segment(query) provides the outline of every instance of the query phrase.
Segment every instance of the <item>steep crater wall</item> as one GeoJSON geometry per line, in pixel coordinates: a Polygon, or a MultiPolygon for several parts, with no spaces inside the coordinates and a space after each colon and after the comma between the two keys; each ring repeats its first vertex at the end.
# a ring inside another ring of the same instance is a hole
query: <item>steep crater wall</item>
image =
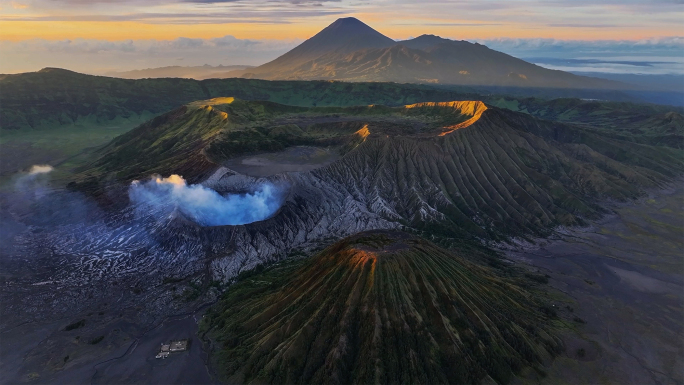
{"type": "MultiPolygon", "coordinates": [[[[437,117],[426,121],[426,128],[413,135],[414,125],[398,131],[386,131],[395,125],[391,119],[376,123],[372,121],[354,134],[357,139],[341,158],[326,166],[310,171],[278,174],[259,179],[243,176],[213,164],[213,172],[203,185],[220,192],[249,190],[257,180],[291,186],[288,195],[275,215],[259,222],[235,226],[202,227],[169,218],[140,227],[139,237],[152,239],[132,253],[128,248],[121,252],[130,262],[117,262],[110,267],[122,272],[127,265],[156,264],[172,270],[198,268],[194,261],[202,261],[216,279],[225,281],[260,264],[285,258],[292,249],[307,248],[365,230],[405,228],[455,241],[470,240],[481,242],[498,241],[512,236],[545,235],[558,226],[582,225],[584,219],[600,216],[604,210],[596,203],[606,199],[625,200],[639,196],[642,188],[665,185],[684,170],[681,150],[649,146],[608,137],[587,128],[539,120],[527,115],[485,106],[474,102],[444,104],[422,104],[418,107],[392,109],[395,118],[425,110],[422,116],[437,117]],[[446,135],[432,128],[462,123],[478,116],[477,120],[446,135]],[[132,254],[146,256],[137,259],[132,254]]],[[[285,107],[276,105],[232,102],[233,111],[279,111],[285,107]]],[[[81,253],[93,249],[89,245],[59,239],[64,251],[81,253]]],[[[190,117],[225,124],[226,119],[204,108],[190,117]]],[[[386,113],[386,108],[369,106],[351,109],[366,117],[370,111],[386,113]]],[[[327,115],[340,113],[340,109],[323,109],[327,115]]],[[[132,232],[122,220],[121,233],[132,232]]],[[[294,128],[282,127],[278,132],[297,132],[294,128]]],[[[343,123],[357,130],[360,122],[343,123]]],[[[218,135],[215,130],[207,129],[207,135],[218,135]]],[[[322,126],[317,128],[317,136],[325,132],[322,126]]]]}

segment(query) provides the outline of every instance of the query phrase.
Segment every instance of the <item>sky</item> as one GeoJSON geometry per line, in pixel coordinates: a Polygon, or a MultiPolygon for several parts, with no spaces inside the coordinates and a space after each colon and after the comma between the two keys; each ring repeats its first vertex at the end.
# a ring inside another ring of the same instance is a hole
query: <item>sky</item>
{"type": "Polygon", "coordinates": [[[437,0],[212,0],[0,0],[0,74],[34,71],[47,66],[66,68],[88,73],[177,65],[260,64],[273,59],[310,37],[340,17],[356,17],[393,39],[401,40],[429,33],[453,39],[475,41],[487,44],[493,48],[522,57],[540,60],[548,67],[600,67],[609,70],[683,72],[684,38],[684,0],[469,0],[459,1],[437,0]],[[552,62],[561,57],[580,61],[552,62]],[[591,60],[609,61],[613,63],[596,63],[591,60]],[[645,63],[633,65],[636,59],[645,63]]]}

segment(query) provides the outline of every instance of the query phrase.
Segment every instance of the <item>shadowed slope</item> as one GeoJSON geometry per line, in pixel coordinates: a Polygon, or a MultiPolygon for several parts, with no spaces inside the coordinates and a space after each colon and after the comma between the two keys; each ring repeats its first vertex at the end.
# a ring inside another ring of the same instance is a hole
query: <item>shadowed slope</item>
{"type": "Polygon", "coordinates": [[[470,126],[441,137],[420,137],[373,135],[373,125],[369,124],[370,135],[363,144],[340,160],[323,169],[312,171],[316,177],[341,186],[337,189],[364,203],[366,207],[385,218],[428,233],[457,238],[463,237],[496,238],[502,233],[521,235],[533,233],[544,234],[557,225],[575,225],[583,223],[583,218],[597,218],[604,210],[596,203],[608,199],[625,200],[639,197],[643,188],[662,186],[681,174],[684,167],[682,152],[671,148],[656,148],[602,136],[593,130],[535,119],[527,115],[488,107],[470,126]]]}
{"type": "Polygon", "coordinates": [[[397,105],[427,101],[446,101],[464,98],[462,89],[440,90],[422,85],[366,83],[314,82],[287,81],[275,82],[252,79],[212,79],[200,81],[189,79],[147,79],[133,80],[87,75],[56,68],[46,68],[40,71],[13,75],[0,75],[0,129],[54,128],[62,126],[96,124],[105,126],[114,125],[121,119],[139,120],[146,114],[161,114],[193,101],[226,96],[232,96],[245,100],[265,100],[295,106],[350,106],[374,104],[397,105]]]}
{"type": "MultiPolygon", "coordinates": [[[[381,34],[356,18],[350,17],[339,19],[303,43],[276,59],[259,67],[259,71],[273,71],[277,72],[291,69],[308,61],[330,52],[335,52],[339,54],[356,51],[362,49],[388,47],[394,44],[393,40],[381,34]]],[[[252,73],[252,68],[240,72],[245,73],[252,73]]]]}
{"type": "MultiPolygon", "coordinates": [[[[394,106],[420,102],[480,99],[491,105],[525,111],[545,119],[579,122],[589,120],[593,123],[599,120],[611,124],[619,121],[618,127],[626,120],[632,120],[631,127],[639,129],[641,121],[673,111],[682,114],[682,108],[563,99],[551,101],[536,99],[513,100],[494,95],[486,96],[484,100],[471,89],[451,87],[447,89],[415,84],[373,83],[361,83],[281,81],[268,81],[252,79],[214,79],[199,81],[188,79],[150,79],[130,80],[87,75],[54,68],[47,68],[40,71],[13,75],[0,75],[0,129],[21,130],[31,128],[56,128],[62,126],[101,126],[118,125],[122,119],[141,123],[145,116],[160,114],[192,101],[224,96],[233,96],[245,100],[264,100],[296,106],[345,106],[379,104],[394,106]],[[575,108],[579,105],[597,104],[605,113],[594,115],[591,109],[575,108]]],[[[596,96],[592,98],[611,98],[616,96],[596,96]]]]}
{"type": "Polygon", "coordinates": [[[242,71],[237,71],[232,75],[273,80],[282,79],[367,81],[456,84],[486,86],[545,87],[625,90],[633,87],[619,82],[576,75],[566,72],[547,69],[476,43],[446,39],[429,35],[424,35],[412,40],[394,42],[356,19],[348,18],[338,20],[299,46],[269,63],[242,71]]]}
{"type": "Polygon", "coordinates": [[[547,320],[533,297],[511,281],[498,277],[488,269],[469,262],[456,253],[451,253],[419,238],[396,232],[370,232],[356,235],[341,241],[323,251],[297,269],[279,268],[235,285],[203,321],[202,326],[217,343],[212,359],[227,382],[249,383],[476,383],[487,377],[506,384],[513,373],[526,366],[536,366],[560,350],[560,341],[550,335],[547,320]]]}
{"type": "Polygon", "coordinates": [[[528,98],[517,100],[509,98],[492,98],[489,102],[493,105],[534,115],[543,119],[574,123],[593,126],[599,129],[604,133],[623,140],[636,141],[640,143],[684,149],[684,123],[683,110],[674,108],[670,111],[661,110],[658,112],[650,110],[653,106],[637,106],[628,103],[606,102],[600,102],[591,100],[569,99],[558,99],[549,101],[535,98],[528,98]]]}
{"type": "MultiPolygon", "coordinates": [[[[370,229],[405,229],[425,232],[453,245],[469,240],[487,242],[521,236],[549,234],[558,225],[574,225],[605,212],[599,204],[607,199],[626,200],[640,196],[644,188],[665,186],[679,176],[684,168],[682,150],[644,145],[615,138],[596,128],[545,121],[488,105],[472,125],[439,137],[445,127],[463,122],[474,116],[452,107],[391,108],[382,106],[342,108],[312,108],[290,107],[267,102],[247,102],[234,99],[229,105],[212,101],[185,107],[150,122],[113,141],[79,176],[72,187],[114,201],[126,208],[130,179],[148,178],[154,172],[167,176],[177,172],[192,184],[200,182],[221,194],[248,191],[261,181],[219,166],[220,162],[240,152],[275,151],[310,140],[309,145],[326,144],[341,138],[339,145],[350,144],[335,162],[309,171],[272,175],[264,179],[289,186],[287,197],[278,213],[269,219],[249,225],[205,228],[171,219],[154,232],[155,242],[151,248],[131,253],[127,245],[111,244],[107,246],[122,251],[121,262],[106,272],[113,277],[133,267],[154,264],[193,264],[210,254],[213,278],[224,281],[263,262],[280,260],[293,250],[370,229]]],[[[108,241],[97,236],[110,230],[99,228],[78,230],[91,235],[84,240],[59,237],[59,248],[66,255],[88,255],[97,260],[109,260],[93,249],[108,241]]],[[[135,239],[128,226],[121,227],[122,239],[135,239]]],[[[87,263],[77,274],[88,274],[87,263]]],[[[467,102],[461,106],[478,106],[467,102]]]]}
{"type": "Polygon", "coordinates": [[[174,173],[198,178],[216,167],[203,153],[204,148],[229,124],[228,114],[216,110],[210,105],[189,105],[183,106],[149,121],[114,140],[98,153],[99,158],[84,167],[82,178],[94,178],[92,183],[97,183],[102,176],[113,174],[118,180],[130,180],[156,173],[174,173]]]}
{"type": "MultiPolygon", "coordinates": [[[[308,108],[287,106],[266,102],[248,102],[230,98],[197,102],[156,119],[116,139],[78,176],[77,187],[87,191],[92,188],[90,179],[101,188],[109,182],[144,178],[153,173],[168,175],[177,172],[193,183],[219,168],[222,163],[239,155],[281,151],[290,146],[334,146],[342,157],[333,163],[305,174],[282,176],[292,180],[294,212],[311,210],[325,217],[344,202],[354,202],[383,220],[451,238],[498,238],[502,235],[544,234],[556,226],[582,224],[584,218],[594,218],[604,212],[596,202],[605,199],[627,200],[638,197],[644,188],[662,186],[681,174],[684,167],[681,150],[643,145],[602,134],[592,128],[546,121],[472,101],[412,104],[404,107],[368,106],[341,108],[330,107],[308,108]],[[327,186],[323,189],[310,190],[310,186],[327,186]]],[[[314,224],[323,219],[306,218],[314,224]]]]}
{"type": "Polygon", "coordinates": [[[307,108],[288,106],[267,102],[248,102],[231,97],[221,97],[212,99],[193,102],[151,120],[125,134],[118,137],[94,155],[98,157],[81,169],[81,173],[77,178],[101,178],[106,175],[113,176],[117,180],[129,180],[145,177],[153,173],[167,174],[174,173],[186,175],[192,182],[206,176],[207,172],[215,170],[218,166],[206,153],[211,144],[222,138],[224,150],[229,147],[228,155],[233,156],[242,152],[282,149],[284,145],[276,140],[268,140],[253,129],[245,129],[251,122],[266,120],[282,114],[305,112],[307,108]]]}
{"type": "MultiPolygon", "coordinates": [[[[363,123],[364,119],[381,120],[387,117],[393,117],[395,124],[401,125],[401,119],[411,122],[428,118],[436,123],[429,126],[435,130],[453,130],[453,123],[464,127],[475,121],[486,107],[480,102],[422,103],[394,108],[379,106],[309,108],[289,106],[268,102],[244,101],[229,96],[193,102],[153,119],[117,138],[97,153],[98,158],[82,169],[85,177],[98,177],[112,173],[120,180],[129,180],[144,177],[152,173],[180,173],[195,181],[216,168],[221,161],[241,154],[280,150],[293,145],[345,145],[344,152],[352,149],[365,140],[370,133],[368,125],[363,123]],[[273,123],[275,118],[304,116],[314,120],[332,115],[334,124],[334,116],[344,115],[349,124],[314,125],[312,129],[291,124],[278,125],[273,123]]],[[[384,133],[382,128],[375,134],[384,133]]]]}

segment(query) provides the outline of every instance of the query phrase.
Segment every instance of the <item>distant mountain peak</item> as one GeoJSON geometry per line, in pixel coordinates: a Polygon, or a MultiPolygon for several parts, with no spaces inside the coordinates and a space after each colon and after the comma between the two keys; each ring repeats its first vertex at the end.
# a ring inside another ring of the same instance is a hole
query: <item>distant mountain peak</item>
{"type": "Polygon", "coordinates": [[[71,73],[75,73],[77,72],[61,68],[53,67],[45,67],[38,71],[40,73],[58,72],[71,73]]]}
{"type": "Polygon", "coordinates": [[[325,31],[329,31],[359,34],[364,34],[368,33],[381,35],[381,34],[368,25],[364,23],[360,20],[351,16],[346,18],[340,18],[321,31],[321,33],[325,31]]]}
{"type": "Polygon", "coordinates": [[[414,38],[403,41],[398,42],[403,44],[410,48],[415,49],[419,49],[424,50],[438,45],[447,42],[453,42],[453,40],[447,39],[436,35],[430,34],[424,34],[414,38]]]}
{"type": "Polygon", "coordinates": [[[315,35],[285,54],[271,62],[264,65],[260,69],[267,69],[279,67],[285,67],[290,68],[326,54],[343,54],[365,49],[386,48],[394,45],[395,41],[375,30],[361,21],[352,17],[338,19],[315,35]]]}
{"type": "Polygon", "coordinates": [[[314,43],[325,43],[332,45],[350,41],[360,36],[364,36],[364,38],[369,40],[365,42],[359,42],[359,45],[369,45],[363,48],[383,48],[394,44],[394,40],[380,33],[360,20],[352,17],[338,19],[327,27],[322,30],[317,34],[302,44],[302,45],[314,43]]]}
{"type": "Polygon", "coordinates": [[[461,40],[453,40],[430,34],[424,34],[412,39],[397,42],[382,34],[354,17],[347,17],[338,19],[297,47],[268,63],[241,73],[243,77],[276,80],[290,79],[303,80],[382,81],[432,83],[484,86],[572,88],[603,89],[620,86],[608,81],[578,76],[566,72],[550,70],[475,43],[461,40]]]}
{"type": "Polygon", "coordinates": [[[376,37],[380,37],[392,42],[393,40],[383,35],[371,27],[359,20],[353,17],[349,17],[347,18],[342,18],[338,19],[329,25],[309,40],[324,38],[330,38],[335,35],[344,34],[346,39],[358,35],[370,35],[376,37]]]}
{"type": "Polygon", "coordinates": [[[342,25],[361,25],[370,28],[369,26],[368,26],[360,20],[354,17],[347,17],[343,18],[339,18],[328,26],[330,27],[342,25]]]}
{"type": "Polygon", "coordinates": [[[414,39],[436,39],[443,40],[445,39],[437,35],[431,34],[423,34],[419,36],[414,39]]]}

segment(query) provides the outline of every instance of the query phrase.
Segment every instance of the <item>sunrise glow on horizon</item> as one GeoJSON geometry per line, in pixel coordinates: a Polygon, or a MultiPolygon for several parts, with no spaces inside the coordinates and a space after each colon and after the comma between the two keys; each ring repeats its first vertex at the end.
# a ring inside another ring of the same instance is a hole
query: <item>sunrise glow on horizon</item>
{"type": "MultiPolygon", "coordinates": [[[[684,19],[683,5],[676,0],[659,0],[651,2],[609,0],[604,2],[559,0],[552,1],[532,0],[475,0],[455,1],[433,0],[418,2],[406,0],[381,0],[364,3],[324,0],[176,0],[172,1],[112,0],[0,0],[0,74],[34,71],[49,65],[91,73],[169,65],[236,64],[257,65],[270,61],[318,32],[340,17],[356,17],[388,37],[399,41],[429,33],[451,39],[484,42],[499,39],[518,39],[531,46],[541,39],[563,42],[626,42],[659,56],[677,54],[673,49],[684,49],[684,35],[680,20],[684,19]]],[[[499,46],[505,53],[518,54],[499,46]]],[[[578,53],[586,50],[574,48],[578,53]]]]}
{"type": "Polygon", "coordinates": [[[2,40],[17,41],[31,39],[57,40],[83,38],[115,41],[133,39],[169,40],[181,37],[206,39],[231,35],[241,39],[307,39],[339,17],[357,17],[389,37],[402,39],[426,33],[461,39],[485,39],[498,37],[519,38],[540,38],[596,40],[603,39],[635,40],[654,37],[681,36],[682,4],[675,1],[658,1],[647,4],[636,2],[542,1],[538,0],[512,1],[462,1],[449,3],[442,1],[426,1],[419,4],[404,0],[370,2],[366,4],[355,4],[348,1],[259,1],[187,0],[164,2],[125,1],[121,2],[69,0],[21,0],[0,2],[0,32],[2,40]]]}

